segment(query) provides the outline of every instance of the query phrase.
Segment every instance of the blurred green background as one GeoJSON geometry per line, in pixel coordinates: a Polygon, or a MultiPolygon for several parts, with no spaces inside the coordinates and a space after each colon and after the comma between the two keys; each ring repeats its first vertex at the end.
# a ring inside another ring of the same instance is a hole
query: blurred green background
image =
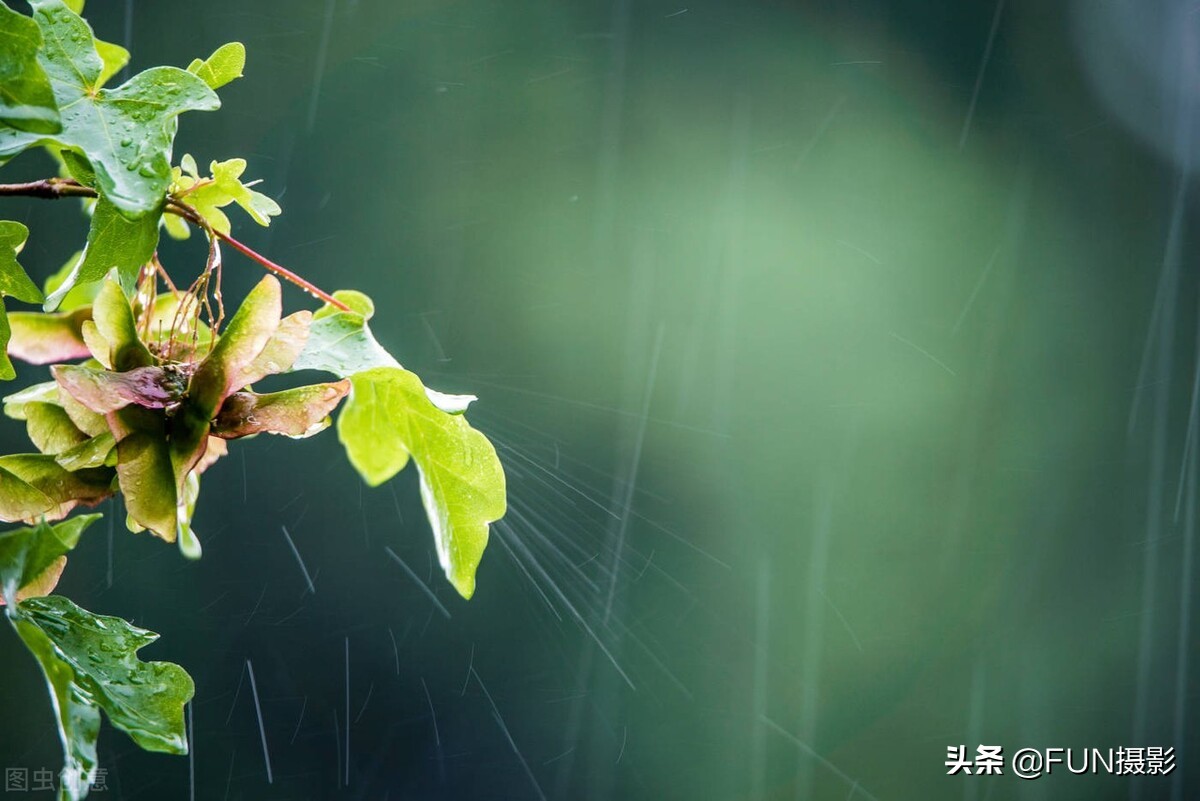
{"type": "MultiPolygon", "coordinates": [[[[148,538],[92,529],[60,587],[87,609],[129,617],[164,637],[143,656],[180,662],[197,678],[192,760],[144,754],[111,729],[100,742],[111,795],[124,799],[188,798],[211,799],[1188,799],[1200,785],[1187,764],[1196,729],[1190,565],[1194,486],[1191,414],[1196,292],[1190,189],[1191,36],[1200,20],[1177,5],[881,0],[807,2],[313,0],[193,3],[91,0],[89,15],[100,37],[131,44],[134,68],[187,62],[234,38],[249,48],[247,77],[225,89],[220,113],[184,117],[176,150],[206,162],[241,155],[285,212],[267,231],[241,221],[245,240],[327,289],[356,287],[376,299],[375,334],[434,388],[479,394],[471,421],[495,439],[510,478],[510,513],[494,530],[474,601],[462,603],[438,575],[411,470],[376,491],[361,487],[331,432],[301,443],[258,438],[208,473],[196,523],[206,550],[199,564],[148,538]],[[1143,781],[1056,773],[1040,780],[944,775],[948,745],[1023,747],[1175,746],[1176,773],[1143,781]],[[383,552],[389,545],[439,595],[449,621],[383,552]],[[269,786],[245,661],[252,660],[273,775],[269,786]],[[286,525],[316,581],[312,596],[279,528],[286,525]]],[[[5,630],[0,764],[58,769],[58,746],[37,667],[5,630]]],[[[6,201],[4,214],[33,228],[24,262],[42,278],[82,244],[86,226],[75,205],[6,201]]],[[[229,253],[226,297],[241,297],[260,271],[229,253]]],[[[168,267],[186,274],[203,266],[198,242],[163,249],[168,267]]],[[[5,169],[10,180],[44,175],[49,165],[25,156],[5,169]]],[[[9,452],[26,446],[15,422],[0,437],[9,452]]]]}

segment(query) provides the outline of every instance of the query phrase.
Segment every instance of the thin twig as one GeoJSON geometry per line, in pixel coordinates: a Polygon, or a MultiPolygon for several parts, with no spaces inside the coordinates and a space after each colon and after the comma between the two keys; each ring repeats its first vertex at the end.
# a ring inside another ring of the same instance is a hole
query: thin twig
{"type": "MultiPolygon", "coordinates": [[[[0,184],[0,196],[20,196],[53,199],[68,197],[97,198],[99,194],[96,190],[68,179],[50,178],[43,180],[12,184],[0,184]]],[[[313,296],[343,311],[350,311],[349,307],[302,277],[271,260],[225,233],[214,231],[216,236],[265,269],[299,287],[313,296]]],[[[178,216],[202,229],[210,229],[203,217],[193,208],[181,200],[167,197],[164,211],[178,216]]]]}

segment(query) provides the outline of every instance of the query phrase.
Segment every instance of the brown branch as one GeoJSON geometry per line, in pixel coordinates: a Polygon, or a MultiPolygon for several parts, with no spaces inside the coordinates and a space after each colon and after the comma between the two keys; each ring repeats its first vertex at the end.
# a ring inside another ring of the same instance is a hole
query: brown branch
{"type": "MultiPolygon", "coordinates": [[[[309,294],[343,311],[350,311],[348,306],[297,274],[271,260],[227,234],[213,230],[194,208],[181,201],[168,198],[165,211],[181,217],[192,224],[217,236],[238,251],[270,272],[299,287],[309,294]]],[[[13,184],[0,184],[0,196],[18,196],[57,199],[68,197],[96,198],[98,194],[96,190],[68,179],[50,178],[44,180],[13,184]]]]}
{"type": "Polygon", "coordinates": [[[97,192],[92,188],[83,186],[72,180],[55,178],[15,184],[0,184],[0,196],[24,196],[48,199],[58,199],[66,197],[97,197],[97,192]]]}

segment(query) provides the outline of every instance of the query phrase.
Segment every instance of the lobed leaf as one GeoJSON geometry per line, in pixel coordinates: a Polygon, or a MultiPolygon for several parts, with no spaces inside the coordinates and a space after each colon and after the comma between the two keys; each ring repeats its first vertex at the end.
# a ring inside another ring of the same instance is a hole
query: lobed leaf
{"type": "Polygon", "coordinates": [[[379,367],[351,376],[351,395],[337,422],[338,434],[351,462],[369,485],[375,486],[394,476],[412,456],[419,470],[422,500],[432,527],[440,564],[449,581],[464,598],[470,598],[475,589],[475,572],[487,543],[489,524],[502,517],[506,509],[505,475],[494,448],[484,435],[472,428],[463,416],[445,413],[431,402],[419,377],[399,367],[379,367]]]}
{"type": "MultiPolygon", "coordinates": [[[[349,312],[327,304],[314,314],[306,346],[293,363],[293,370],[310,369],[329,372],[343,379],[376,367],[400,367],[400,363],[377,342],[367,322],[374,315],[374,305],[371,299],[363,293],[351,290],[340,290],[332,294],[335,298],[349,307],[349,312]]],[[[426,388],[426,394],[434,405],[443,411],[452,414],[462,414],[477,397],[473,395],[453,395],[426,388]]]]}
{"type": "MultiPolygon", "coordinates": [[[[17,255],[26,242],[28,235],[28,229],[20,223],[9,221],[0,221],[0,297],[10,296],[31,303],[41,302],[41,292],[32,282],[17,260],[17,255]]],[[[8,354],[8,345],[11,338],[11,328],[4,308],[0,305],[0,380],[11,380],[16,374],[8,354]]]]}
{"type": "Polygon", "coordinates": [[[102,708],[112,725],[128,734],[139,746],[148,751],[183,754],[188,750],[183,708],[194,694],[194,681],[180,666],[166,662],[144,662],[137,658],[137,651],[156,640],[159,635],[133,626],[121,618],[95,615],[59,595],[22,600],[12,617],[14,627],[41,666],[54,699],[65,759],[61,797],[73,801],[84,798],[97,770],[96,745],[102,708]]]}
{"type": "Polygon", "coordinates": [[[350,311],[344,311],[328,304],[314,314],[306,345],[293,364],[295,370],[312,369],[331,373],[345,379],[361,371],[379,367],[399,367],[399,363],[380,345],[369,328],[368,321],[374,313],[373,303],[365,294],[349,290],[341,290],[333,293],[335,298],[350,307],[350,311]]]}
{"type": "Polygon", "coordinates": [[[61,130],[61,120],[50,81],[38,61],[38,53],[42,45],[42,36],[38,26],[32,19],[0,3],[0,122],[19,130],[39,134],[53,134],[61,130]]]}
{"type": "Polygon", "coordinates": [[[191,110],[215,110],[221,104],[215,93],[199,77],[175,67],[156,67],[138,74],[116,89],[103,88],[104,81],[120,66],[121,54],[109,45],[101,55],[90,26],[60,0],[32,0],[33,18],[45,40],[37,60],[50,81],[61,116],[62,130],[51,134],[22,131],[10,125],[0,125],[0,159],[7,159],[35,146],[52,143],[85,155],[95,172],[97,189],[130,219],[159,210],[171,179],[170,159],[178,114],[191,110]]]}
{"type": "Polygon", "coordinates": [[[242,77],[246,59],[246,50],[241,42],[230,42],[221,46],[206,59],[195,59],[187,66],[187,71],[200,77],[211,89],[216,90],[238,78],[242,77]]]}
{"type": "Polygon", "coordinates": [[[176,168],[173,173],[172,194],[185,201],[217,231],[228,234],[231,229],[229,220],[220,209],[233,203],[239,205],[254,221],[263,226],[269,225],[271,217],[280,215],[282,211],[278,204],[268,196],[252,189],[240,180],[248,163],[239,157],[222,162],[213,161],[210,165],[211,177],[201,177],[191,156],[186,154],[181,161],[181,168],[176,168]]]}

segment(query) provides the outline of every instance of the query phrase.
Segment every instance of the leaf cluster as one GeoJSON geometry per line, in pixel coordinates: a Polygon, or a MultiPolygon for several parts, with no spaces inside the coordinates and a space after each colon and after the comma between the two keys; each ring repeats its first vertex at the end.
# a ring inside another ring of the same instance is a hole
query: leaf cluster
{"type": "Polygon", "coordinates": [[[183,68],[165,66],[145,69],[114,88],[111,80],[131,59],[126,49],[96,39],[77,0],[30,0],[30,17],[0,2],[0,165],[27,152],[49,152],[61,174],[34,185],[6,185],[7,194],[84,198],[88,221],[83,248],[39,287],[18,260],[30,233],[21,223],[0,220],[0,297],[41,307],[0,312],[0,380],[16,377],[12,359],[49,367],[49,379],[4,398],[4,414],[23,423],[33,447],[30,453],[0,455],[0,521],[25,524],[0,536],[0,599],[14,628],[41,666],[54,702],[64,753],[61,800],[82,800],[95,776],[101,712],[144,749],[185,754],[183,707],[194,693],[190,677],[176,664],[140,661],[135,654],[158,636],[122,621],[89,612],[52,592],[76,543],[99,515],[72,513],[114,497],[124,502],[127,528],[176,543],[185,557],[199,558],[202,540],[193,526],[202,475],[224,456],[233,441],[268,434],[303,440],[333,425],[350,463],[370,487],[380,485],[413,462],[442,570],[460,596],[471,598],[490,525],[506,513],[505,475],[492,445],[464,416],[474,397],[431,391],[378,342],[368,324],[376,310],[367,295],[348,289],[328,295],[233,239],[228,209],[236,207],[264,227],[282,211],[274,199],[243,178],[249,166],[241,157],[211,161],[205,173],[190,154],[175,161],[172,151],[180,114],[219,109],[218,90],[243,75],[246,48],[233,42],[183,68]],[[273,274],[262,279],[227,320],[221,288],[223,243],[327,300],[322,308],[285,313],[282,286],[273,274]],[[195,228],[208,240],[208,260],[191,284],[177,284],[158,256],[160,230],[182,239],[195,228]],[[259,393],[262,379],[301,371],[325,372],[330,380],[259,393]]]}

